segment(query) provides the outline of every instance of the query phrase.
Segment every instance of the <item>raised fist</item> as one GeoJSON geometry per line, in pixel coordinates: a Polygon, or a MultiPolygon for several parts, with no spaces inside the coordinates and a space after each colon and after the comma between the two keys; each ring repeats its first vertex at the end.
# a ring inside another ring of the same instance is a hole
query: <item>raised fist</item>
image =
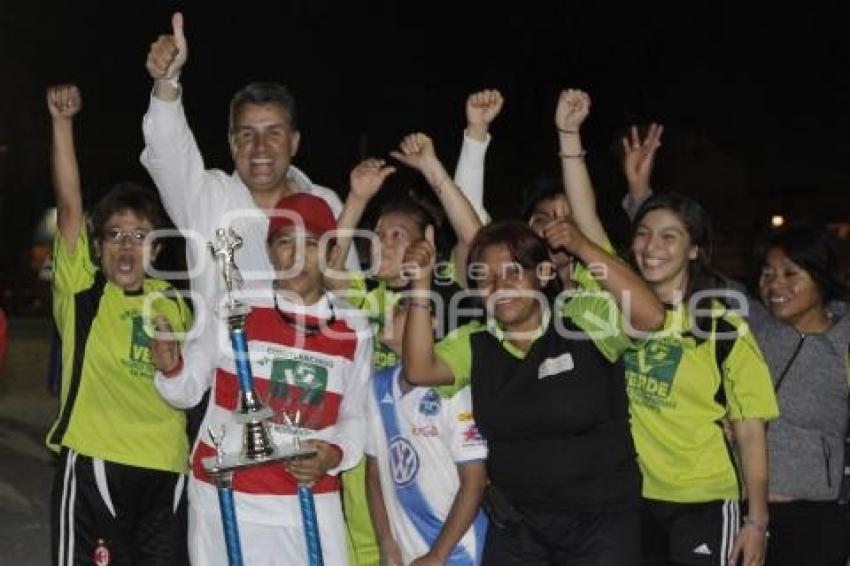
{"type": "Polygon", "coordinates": [[[471,129],[479,129],[486,132],[492,122],[499,114],[504,104],[504,100],[501,94],[498,90],[483,90],[472,94],[467,98],[466,105],[466,115],[468,124],[471,129]]]}
{"type": "Polygon", "coordinates": [[[52,86],[47,89],[47,103],[48,109],[53,119],[70,119],[82,109],[82,99],[78,87],[72,84],[63,84],[61,85],[52,86]]]}
{"type": "Polygon", "coordinates": [[[561,92],[556,108],[555,119],[556,128],[561,131],[577,131],[585,120],[589,113],[591,104],[590,97],[584,91],[573,89],[569,89],[561,92]]]}

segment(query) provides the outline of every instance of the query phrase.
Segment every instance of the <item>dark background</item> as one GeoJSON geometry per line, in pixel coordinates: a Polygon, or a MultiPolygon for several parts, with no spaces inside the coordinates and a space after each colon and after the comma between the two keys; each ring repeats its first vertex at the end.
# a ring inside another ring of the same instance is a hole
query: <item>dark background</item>
{"type": "Polygon", "coordinates": [[[495,3],[375,2],[363,3],[133,0],[58,2],[0,0],[0,282],[22,297],[35,285],[33,247],[37,222],[52,201],[49,174],[49,121],[43,93],[48,84],[73,81],[83,90],[84,108],[78,119],[77,139],[86,199],[89,203],[117,180],[146,178],[137,158],[142,148],[141,122],[152,86],[144,66],[148,46],[160,33],[170,33],[170,13],[183,10],[191,54],[183,76],[185,107],[208,167],[231,168],[226,141],[227,103],[234,91],[252,80],[276,80],[291,86],[298,100],[303,142],[296,162],[314,181],[346,194],[348,172],[363,154],[383,155],[411,130],[430,132],[447,167],[454,166],[464,125],[463,103],[469,91],[499,87],[507,102],[495,125],[487,162],[486,201],[495,219],[517,212],[524,188],[537,176],[557,174],[556,142],[552,120],[558,90],[567,87],[585,88],[593,99],[592,114],[584,130],[589,163],[607,225],[620,242],[626,234],[626,220],[618,208],[625,186],[613,149],[625,126],[659,120],[666,126],[653,184],[658,190],[677,190],[697,197],[711,212],[716,227],[719,264],[738,276],[744,272],[753,238],[774,213],[793,219],[808,215],[850,233],[850,117],[849,40],[836,2],[796,4],[792,10],[717,1],[677,3],[519,2],[496,8],[495,3]]]}

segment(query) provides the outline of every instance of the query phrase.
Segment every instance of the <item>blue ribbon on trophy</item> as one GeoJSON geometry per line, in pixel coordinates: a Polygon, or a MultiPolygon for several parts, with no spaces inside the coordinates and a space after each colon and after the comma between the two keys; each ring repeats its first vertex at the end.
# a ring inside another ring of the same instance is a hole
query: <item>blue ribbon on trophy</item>
{"type": "Polygon", "coordinates": [[[237,454],[227,454],[223,449],[224,429],[217,435],[209,428],[208,433],[216,449],[216,455],[202,459],[202,466],[215,481],[218,492],[222,521],[230,566],[242,566],[242,558],[232,485],[233,475],[241,469],[315,456],[317,451],[312,448],[302,448],[299,441],[292,446],[277,446],[271,442],[267,423],[274,412],[262,403],[255,388],[245,333],[245,322],[250,311],[250,307],[233,296],[233,291],[241,288],[242,278],[235,261],[235,253],[242,245],[242,239],[232,228],[227,231],[221,228],[216,231],[217,244],[209,243],[209,249],[214,258],[219,261],[226,290],[225,303],[218,313],[226,320],[234,355],[239,387],[239,403],[233,419],[242,426],[242,438],[241,451],[237,454]]]}

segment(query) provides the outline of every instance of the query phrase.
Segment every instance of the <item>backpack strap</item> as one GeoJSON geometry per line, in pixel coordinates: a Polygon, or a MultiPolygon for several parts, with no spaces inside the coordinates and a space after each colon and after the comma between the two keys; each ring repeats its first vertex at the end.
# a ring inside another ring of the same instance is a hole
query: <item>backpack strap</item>
{"type": "Polygon", "coordinates": [[[723,379],[725,372],[725,364],[739,336],[738,329],[721,315],[715,319],[712,329],[712,339],[714,343],[715,355],[715,362],[721,377],[720,385],[715,394],[715,401],[722,406],[726,406],[727,400],[725,388],[725,384],[723,379]],[[718,340],[718,334],[730,335],[734,335],[734,339],[726,339],[718,340]]]}

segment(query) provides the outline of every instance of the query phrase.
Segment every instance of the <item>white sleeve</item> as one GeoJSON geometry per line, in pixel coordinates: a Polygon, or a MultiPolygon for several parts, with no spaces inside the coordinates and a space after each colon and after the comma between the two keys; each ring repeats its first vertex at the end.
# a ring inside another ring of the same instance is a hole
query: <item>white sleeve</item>
{"type": "Polygon", "coordinates": [[[475,140],[464,134],[462,146],[455,173],[454,180],[472,205],[482,223],[486,224],[490,218],[484,208],[484,180],[485,158],[487,149],[492,137],[488,134],[487,139],[482,142],[475,140]]]}
{"type": "Polygon", "coordinates": [[[209,175],[205,168],[202,156],[187,121],[181,100],[168,102],[151,95],[149,108],[143,119],[143,130],[145,146],[140,159],[156,185],[167,213],[178,228],[197,230],[198,217],[203,215],[198,207],[219,200],[208,192],[216,183],[207,183],[209,175]]]}
{"type": "Polygon", "coordinates": [[[358,464],[362,458],[366,434],[365,414],[367,409],[367,398],[372,370],[372,339],[367,325],[362,329],[358,329],[358,345],[355,353],[352,371],[348,374],[336,424],[319,431],[314,437],[338,446],[342,452],[342,458],[338,466],[327,473],[334,475],[351,468],[358,464]]]}
{"type": "Polygon", "coordinates": [[[633,222],[638,211],[643,204],[645,202],[653,195],[653,191],[650,189],[646,195],[639,199],[635,200],[631,194],[626,194],[621,202],[622,207],[628,216],[629,220],[633,222]]]}
{"type": "Polygon", "coordinates": [[[172,377],[165,377],[161,372],[157,371],[154,380],[155,386],[162,398],[173,407],[180,409],[188,409],[198,404],[206,391],[211,387],[216,368],[216,363],[218,359],[216,327],[214,323],[208,323],[200,333],[186,342],[183,349],[183,368],[178,374],[172,377]]]}
{"type": "Polygon", "coordinates": [[[450,431],[449,448],[455,463],[461,464],[465,462],[483,460],[487,458],[487,449],[485,441],[478,431],[477,426],[472,416],[471,390],[468,385],[455,394],[449,401],[447,409],[448,429],[450,431]]]}

